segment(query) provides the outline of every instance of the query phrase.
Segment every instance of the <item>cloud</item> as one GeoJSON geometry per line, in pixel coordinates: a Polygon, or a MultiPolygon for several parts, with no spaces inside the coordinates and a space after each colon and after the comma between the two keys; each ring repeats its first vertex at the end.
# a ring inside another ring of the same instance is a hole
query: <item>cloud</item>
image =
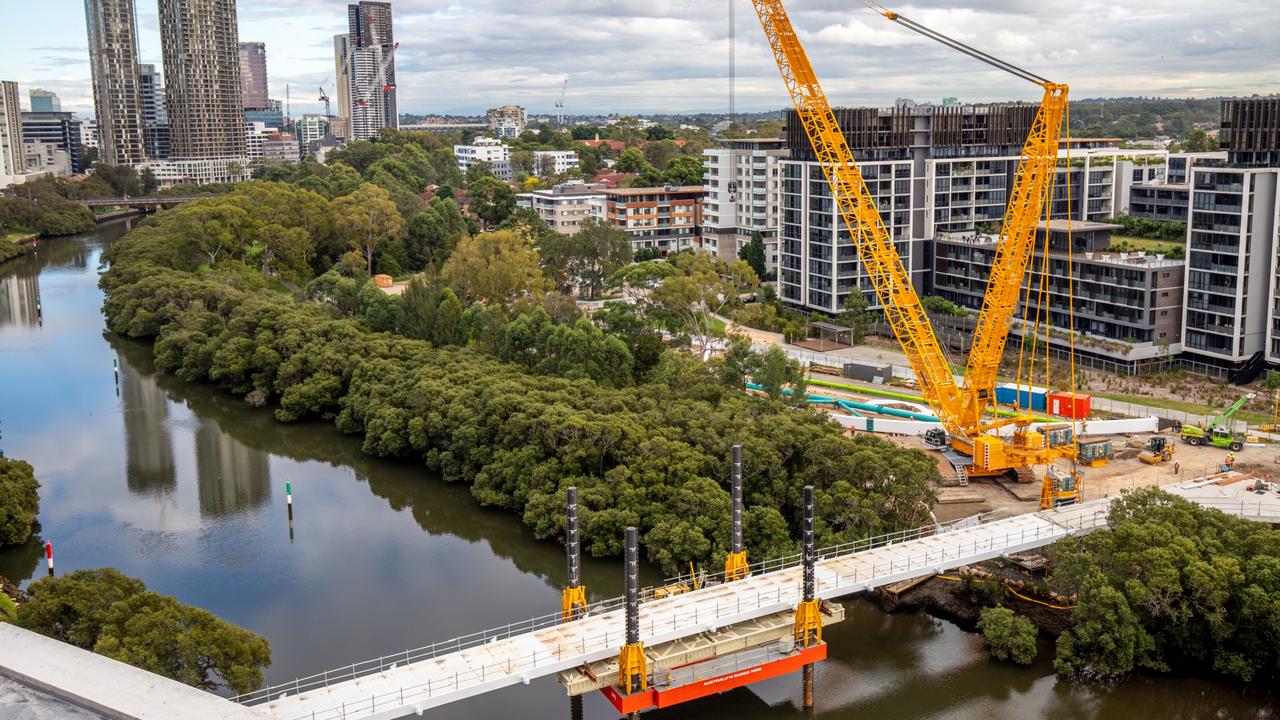
{"type": "MultiPolygon", "coordinates": [[[[726,111],[728,105],[729,1],[693,2],[681,0],[394,0],[398,96],[403,111],[476,113],[501,103],[520,103],[534,112],[551,112],[565,76],[569,78],[567,103],[570,113],[726,111]]],[[[1048,78],[1071,84],[1073,97],[1120,95],[1221,95],[1275,91],[1280,73],[1280,17],[1270,0],[1224,0],[1211,4],[1180,0],[1138,5],[1090,0],[911,0],[894,8],[914,20],[1048,78]]],[[[922,37],[848,0],[797,0],[787,3],[791,18],[833,103],[877,106],[905,96],[929,101],[952,95],[968,101],[1039,98],[1039,89],[922,37]]],[[[283,99],[286,83],[292,87],[294,112],[319,112],[314,89],[322,83],[332,92],[332,35],[347,31],[346,3],[339,0],[238,0],[240,39],[266,41],[272,94],[283,99]]],[[[737,0],[737,105],[742,110],[778,109],[790,104],[750,3],[737,0]]],[[[40,23],[29,48],[0,49],[0,60],[17,76],[56,76],[69,67],[49,55],[74,54],[84,34],[82,17],[59,23],[40,23]]],[[[146,62],[161,57],[153,5],[139,12],[141,54],[146,62]]]]}

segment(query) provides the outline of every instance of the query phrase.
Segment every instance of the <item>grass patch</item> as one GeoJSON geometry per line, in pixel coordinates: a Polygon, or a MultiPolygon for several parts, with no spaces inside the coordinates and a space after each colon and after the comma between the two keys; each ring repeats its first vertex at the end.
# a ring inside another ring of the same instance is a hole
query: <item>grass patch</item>
{"type": "Polygon", "coordinates": [[[1125,252],[1142,251],[1169,255],[1178,250],[1185,250],[1185,242],[1175,242],[1121,235],[1112,235],[1108,252],[1125,252]]]}
{"type": "Polygon", "coordinates": [[[34,230],[23,228],[16,229],[5,231],[4,239],[9,242],[17,242],[22,239],[35,234],[34,230]]]}
{"type": "Polygon", "coordinates": [[[17,618],[17,605],[6,595],[0,592],[0,622],[16,622],[17,618]]]}
{"type": "MultiPolygon", "coordinates": [[[[1112,393],[1093,392],[1092,396],[1137,405],[1142,405],[1187,413],[1192,415],[1215,416],[1224,411],[1226,407],[1213,407],[1197,403],[1169,399],[1127,395],[1112,393]]],[[[1232,418],[1246,422],[1251,425],[1262,424],[1270,424],[1272,420],[1272,415],[1254,411],[1240,410],[1232,418]]]]}

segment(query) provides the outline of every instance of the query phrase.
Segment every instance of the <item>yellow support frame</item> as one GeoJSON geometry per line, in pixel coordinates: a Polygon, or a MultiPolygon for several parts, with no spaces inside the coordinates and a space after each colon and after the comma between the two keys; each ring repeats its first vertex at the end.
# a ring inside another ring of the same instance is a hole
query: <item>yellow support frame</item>
{"type": "Polygon", "coordinates": [[[628,695],[635,691],[643,691],[647,689],[647,658],[644,652],[643,641],[633,644],[625,645],[621,650],[618,663],[618,687],[628,695]],[[638,683],[634,682],[638,677],[638,683]]]}
{"type": "Polygon", "coordinates": [[[581,585],[572,587],[564,587],[562,594],[562,623],[574,620],[587,610],[587,604],[585,586],[581,585]]]}
{"type": "Polygon", "coordinates": [[[749,567],[746,550],[735,553],[729,553],[726,558],[725,565],[725,582],[733,582],[746,577],[749,573],[749,567]]]}
{"type": "Polygon", "coordinates": [[[794,637],[796,645],[803,648],[822,643],[822,621],[818,599],[803,601],[797,606],[794,623],[794,637]]]}

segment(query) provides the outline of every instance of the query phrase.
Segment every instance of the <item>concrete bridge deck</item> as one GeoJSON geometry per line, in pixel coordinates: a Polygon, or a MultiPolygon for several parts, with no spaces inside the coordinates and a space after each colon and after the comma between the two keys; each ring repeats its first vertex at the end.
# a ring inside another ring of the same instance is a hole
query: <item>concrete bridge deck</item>
{"type": "MultiPolygon", "coordinates": [[[[560,625],[558,614],[313,676],[237,698],[270,717],[280,720],[391,719],[615,656],[624,643],[623,612],[619,601],[610,601],[593,607],[585,618],[560,625]]],[[[817,596],[825,599],[847,595],[907,579],[1046,545],[1060,538],[1105,526],[1108,499],[1068,508],[1016,516],[989,522],[961,521],[937,528],[923,528],[823,550],[817,566],[817,596]]],[[[794,608],[801,598],[801,569],[798,557],[768,564],[745,579],[641,604],[641,639],[648,647],[794,608]]]]}

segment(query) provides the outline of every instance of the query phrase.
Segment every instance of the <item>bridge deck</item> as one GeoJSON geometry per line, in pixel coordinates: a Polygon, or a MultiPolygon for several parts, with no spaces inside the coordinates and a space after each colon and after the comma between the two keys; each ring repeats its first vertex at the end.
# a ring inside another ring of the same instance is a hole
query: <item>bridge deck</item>
{"type": "MultiPolygon", "coordinates": [[[[268,716],[280,720],[384,719],[398,717],[614,656],[624,642],[623,610],[613,601],[594,608],[588,616],[568,624],[557,624],[554,615],[492,631],[269,688],[239,699],[268,716]]],[[[958,523],[938,529],[926,528],[825,550],[817,566],[817,593],[822,599],[842,596],[906,579],[1037,547],[1105,524],[1108,501],[1100,500],[1065,509],[1017,516],[985,523],[958,523]]],[[[801,597],[801,568],[794,557],[765,568],[746,579],[641,604],[641,639],[647,644],[661,643],[795,607],[801,597]]]]}

